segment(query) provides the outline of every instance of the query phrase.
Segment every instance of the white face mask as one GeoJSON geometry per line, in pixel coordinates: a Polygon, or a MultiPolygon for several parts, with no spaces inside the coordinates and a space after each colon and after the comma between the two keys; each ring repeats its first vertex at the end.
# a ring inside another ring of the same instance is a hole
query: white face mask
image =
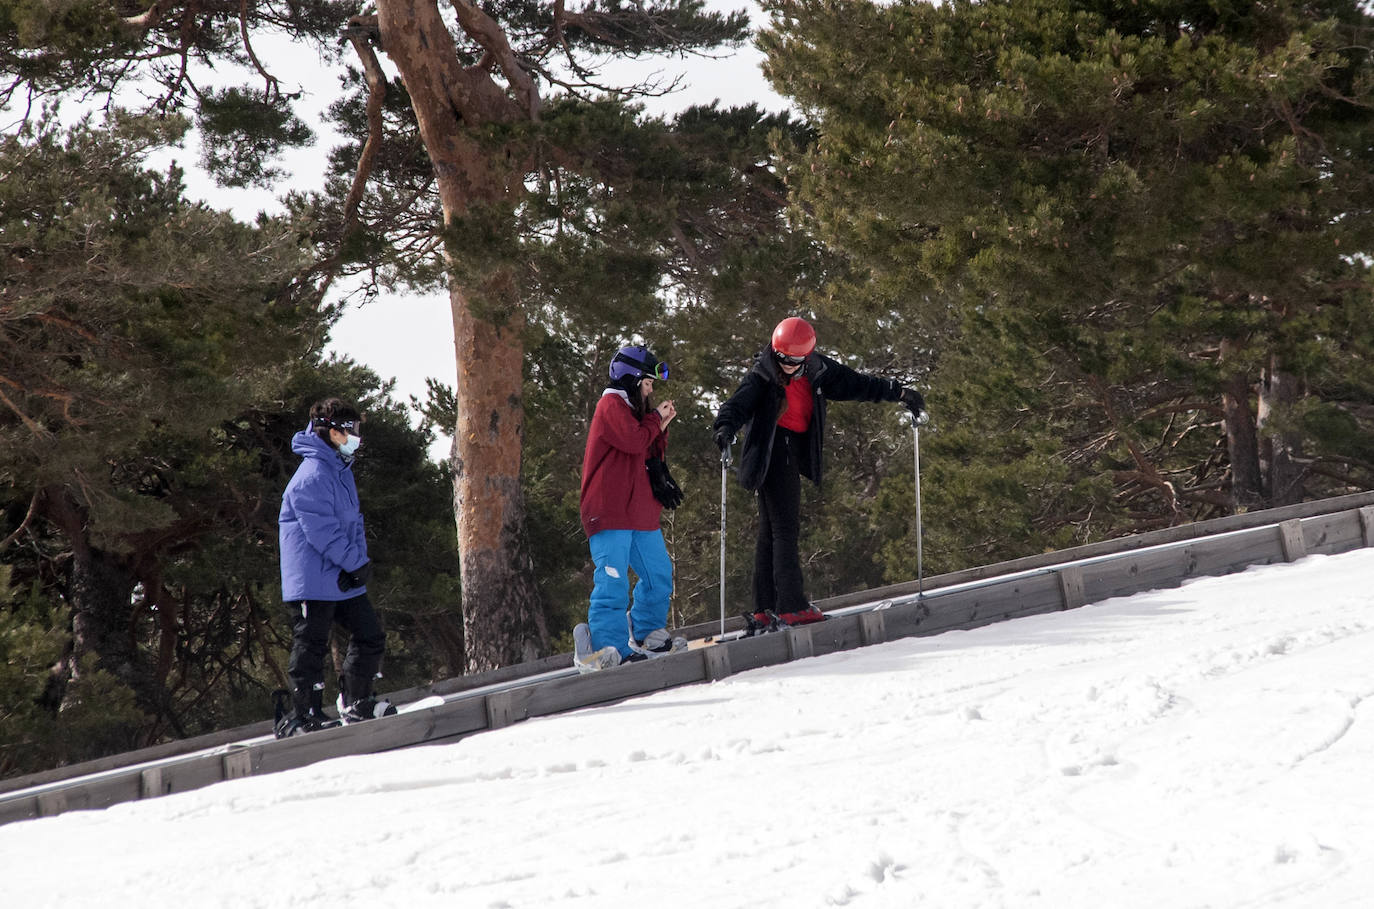
{"type": "Polygon", "coordinates": [[[345,442],[340,444],[338,449],[341,454],[346,457],[351,457],[355,454],[361,443],[361,439],[358,435],[347,434],[345,442]]]}

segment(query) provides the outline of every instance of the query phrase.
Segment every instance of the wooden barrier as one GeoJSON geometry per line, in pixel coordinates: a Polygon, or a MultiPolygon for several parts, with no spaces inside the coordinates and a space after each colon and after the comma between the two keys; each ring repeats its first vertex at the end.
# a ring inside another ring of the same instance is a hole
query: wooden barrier
{"type": "MultiPolygon", "coordinates": [[[[913,636],[925,636],[1080,606],[1147,590],[1174,587],[1191,577],[1226,574],[1257,565],[1296,560],[1310,553],[1333,554],[1369,545],[1374,537],[1374,493],[1314,503],[1229,518],[1057,553],[1060,561],[1041,556],[940,576],[918,585],[894,585],[869,593],[868,608],[781,633],[728,641],[607,672],[579,675],[569,668],[569,654],[413,691],[403,701],[443,692],[450,698],[443,704],[376,720],[277,741],[266,722],[194,740],[202,750],[184,754],[166,746],[14,780],[0,789],[0,824],[192,790],[221,781],[297,768],[338,756],[372,753],[458,739],[488,729],[499,729],[529,718],[615,702],[672,687],[720,680],[740,672],[913,636]]],[[[821,606],[854,605],[851,595],[820,602],[821,606]]],[[[719,622],[697,627],[718,632],[719,622]]]]}

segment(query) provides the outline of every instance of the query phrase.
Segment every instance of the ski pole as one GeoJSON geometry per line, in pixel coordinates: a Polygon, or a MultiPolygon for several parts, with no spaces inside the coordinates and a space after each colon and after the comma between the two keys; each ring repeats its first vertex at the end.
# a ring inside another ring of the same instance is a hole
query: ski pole
{"type": "Polygon", "coordinates": [[[928,414],[923,411],[919,414],[912,412],[912,420],[914,463],[914,475],[916,535],[918,586],[918,602],[923,596],[923,567],[921,501],[919,438],[919,427],[930,419],[928,414]]]}
{"type": "Polygon", "coordinates": [[[726,594],[725,590],[726,570],[726,517],[727,483],[728,469],[731,462],[729,445],[721,449],[721,495],[720,556],[720,633],[723,638],[725,632],[726,594]]]}

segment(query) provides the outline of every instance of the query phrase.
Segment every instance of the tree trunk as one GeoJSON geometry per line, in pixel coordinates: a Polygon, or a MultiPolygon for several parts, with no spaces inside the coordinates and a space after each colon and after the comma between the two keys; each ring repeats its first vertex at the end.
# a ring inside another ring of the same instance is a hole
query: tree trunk
{"type": "MultiPolygon", "coordinates": [[[[1265,500],[1259,456],[1256,423],[1250,407],[1251,383],[1243,372],[1237,371],[1225,380],[1222,392],[1222,403],[1231,474],[1230,504],[1234,513],[1242,513],[1252,509],[1264,507],[1265,500]]],[[[1236,352],[1236,344],[1225,339],[1221,345],[1221,358],[1223,369],[1236,352]]]]}
{"type": "MultiPolygon", "coordinates": [[[[548,649],[547,629],[535,582],[525,526],[525,509],[520,479],[523,433],[522,372],[524,319],[514,281],[504,272],[480,277],[458,271],[455,250],[447,247],[457,361],[457,419],[453,450],[456,518],[460,556],[467,671],[474,672],[535,658],[548,649]]],[[[382,51],[396,64],[410,96],[421,136],[433,166],[446,227],[478,205],[507,205],[509,192],[519,192],[520,174],[509,181],[474,139],[471,130],[492,122],[511,122],[527,115],[481,67],[463,67],[434,0],[378,0],[378,18],[382,51]]]]}
{"type": "Polygon", "coordinates": [[[142,690],[140,662],[131,618],[133,585],[130,574],[119,558],[97,549],[78,546],[74,552],[67,592],[72,611],[75,678],[82,658],[91,653],[99,654],[99,667],[114,674],[141,694],[147,694],[142,690]]]}
{"type": "Polygon", "coordinates": [[[523,404],[520,392],[523,359],[522,324],[514,319],[499,327],[475,318],[460,289],[451,289],[458,365],[457,389],[458,413],[452,459],[459,544],[467,672],[475,672],[539,658],[547,647],[547,628],[534,580],[533,565],[525,524],[525,506],[520,478],[520,463],[523,440],[523,404]]]}
{"type": "Polygon", "coordinates": [[[72,649],[53,677],[62,701],[66,700],[67,683],[79,677],[84,659],[94,654],[97,667],[111,673],[132,689],[142,702],[152,706],[157,700],[151,685],[151,675],[140,659],[132,612],[133,574],[126,560],[91,545],[86,532],[87,514],[61,487],[48,487],[42,495],[43,514],[59,527],[71,545],[72,555],[67,575],[66,595],[72,622],[72,649]]]}
{"type": "Polygon", "coordinates": [[[1277,507],[1302,502],[1305,496],[1304,473],[1297,459],[1301,457],[1300,444],[1295,434],[1270,425],[1276,414],[1287,415],[1300,398],[1300,382],[1296,376],[1283,370],[1275,357],[1271,359],[1260,386],[1258,420],[1261,437],[1259,460],[1265,476],[1270,507],[1277,507]]]}

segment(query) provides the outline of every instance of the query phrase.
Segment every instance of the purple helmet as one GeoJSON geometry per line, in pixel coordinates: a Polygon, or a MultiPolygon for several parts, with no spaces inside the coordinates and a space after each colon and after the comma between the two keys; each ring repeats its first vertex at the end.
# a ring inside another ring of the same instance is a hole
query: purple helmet
{"type": "Polygon", "coordinates": [[[668,364],[658,361],[645,346],[627,346],[620,349],[611,361],[609,372],[611,380],[618,381],[627,375],[636,379],[649,378],[664,380],[668,379],[668,364]]]}

